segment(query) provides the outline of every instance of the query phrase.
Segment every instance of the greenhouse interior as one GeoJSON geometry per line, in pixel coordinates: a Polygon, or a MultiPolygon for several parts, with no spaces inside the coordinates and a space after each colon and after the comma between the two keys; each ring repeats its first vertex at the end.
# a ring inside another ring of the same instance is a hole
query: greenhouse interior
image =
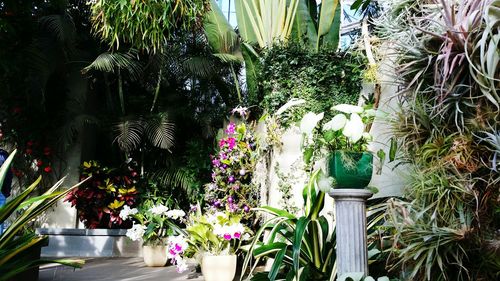
{"type": "Polygon", "coordinates": [[[3,0],[0,9],[0,281],[155,281],[159,280],[230,281],[500,281],[500,0],[3,0]]]}

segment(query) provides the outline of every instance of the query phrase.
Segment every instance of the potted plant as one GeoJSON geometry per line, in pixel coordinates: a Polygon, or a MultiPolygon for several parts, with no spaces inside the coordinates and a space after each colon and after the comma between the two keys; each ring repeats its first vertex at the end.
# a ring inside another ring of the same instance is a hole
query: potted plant
{"type": "MultiPolygon", "coordinates": [[[[236,253],[242,240],[249,238],[248,229],[241,222],[241,216],[230,212],[216,212],[208,214],[203,214],[199,210],[191,214],[188,221],[186,230],[188,235],[185,241],[189,247],[187,250],[182,247],[182,242],[177,245],[171,243],[169,249],[169,256],[177,266],[179,272],[181,272],[187,268],[184,257],[195,257],[200,264],[205,281],[232,281],[236,273],[237,257],[236,253]]],[[[179,241],[180,237],[172,237],[169,241],[179,241]]]]}
{"type": "Polygon", "coordinates": [[[368,142],[372,140],[372,136],[367,132],[368,126],[373,120],[375,110],[347,104],[341,104],[333,107],[333,109],[340,112],[323,125],[320,140],[330,153],[327,158],[328,174],[335,179],[337,188],[365,188],[369,183],[371,179],[373,170],[373,154],[367,150],[368,142]]]}
{"type": "Polygon", "coordinates": [[[143,256],[146,266],[155,267],[165,266],[168,260],[167,253],[167,249],[168,237],[174,234],[181,234],[184,232],[173,222],[182,219],[185,215],[184,211],[177,209],[169,209],[166,204],[171,202],[169,199],[164,201],[152,199],[148,199],[143,201],[138,208],[130,208],[126,205],[119,214],[122,220],[133,219],[135,220],[132,228],[128,229],[126,234],[132,241],[143,240],[143,256]]]}
{"type": "Polygon", "coordinates": [[[131,227],[131,221],[121,219],[119,215],[121,210],[126,207],[131,208],[135,207],[139,197],[139,193],[136,187],[139,182],[139,175],[136,170],[135,162],[131,161],[118,168],[110,168],[100,164],[98,161],[91,160],[83,162],[81,166],[81,179],[92,177],[83,184],[69,193],[65,200],[77,209],[80,221],[84,223],[85,227],[90,229],[103,228],[113,229],[120,228],[126,229],[131,227]]]}
{"type": "MultiPolygon", "coordinates": [[[[40,265],[53,263],[57,263],[74,267],[80,267],[85,263],[81,260],[53,259],[41,259],[40,256],[41,247],[46,246],[49,237],[36,234],[33,230],[30,225],[35,219],[61,199],[67,194],[84,182],[79,183],[67,189],[60,189],[63,183],[64,179],[60,180],[40,196],[34,196],[36,189],[39,188],[42,178],[40,177],[33,183],[24,189],[20,194],[8,201],[5,205],[0,207],[0,224],[3,223],[12,216],[14,216],[10,224],[0,236],[0,280],[38,280],[38,269],[40,265]]],[[[2,186],[4,179],[16,153],[14,150],[0,168],[0,186],[2,186]]]]}

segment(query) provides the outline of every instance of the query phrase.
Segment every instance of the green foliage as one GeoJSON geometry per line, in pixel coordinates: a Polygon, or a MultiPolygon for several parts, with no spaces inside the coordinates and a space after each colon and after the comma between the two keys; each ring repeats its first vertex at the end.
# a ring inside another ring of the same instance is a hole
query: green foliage
{"type": "Polygon", "coordinates": [[[292,31],[290,36],[293,40],[304,44],[310,51],[317,52],[324,47],[329,47],[335,50],[338,48],[340,39],[340,28],[342,8],[342,1],[336,0],[324,0],[318,5],[317,1],[307,0],[298,0],[292,31]]]}
{"type": "Polygon", "coordinates": [[[209,213],[202,214],[201,208],[198,206],[197,211],[192,213],[189,217],[187,224],[186,231],[188,235],[188,242],[191,247],[186,254],[189,256],[209,254],[214,255],[234,254],[238,250],[243,237],[249,234],[249,230],[240,223],[241,216],[230,212],[219,212],[208,214],[209,213]]]}
{"type": "Polygon", "coordinates": [[[274,44],[287,42],[290,36],[294,22],[299,0],[247,0],[236,0],[236,13],[238,24],[241,28],[241,35],[244,41],[253,44],[257,44],[261,49],[272,46],[274,44]]]}
{"type": "Polygon", "coordinates": [[[496,146],[499,120],[499,77],[498,29],[492,28],[500,23],[497,11],[500,7],[500,1],[466,0],[456,4],[441,0],[438,5],[429,6],[426,1],[394,1],[378,29],[384,37],[394,40],[398,56],[398,73],[403,79],[399,95],[403,103],[395,119],[394,130],[403,152],[403,156],[413,167],[410,171],[403,202],[396,201],[391,207],[389,220],[394,229],[392,237],[396,246],[391,249],[390,265],[394,271],[403,269],[405,277],[411,280],[497,280],[500,275],[500,267],[498,261],[498,245],[500,180],[496,171],[497,159],[496,146]]]}
{"type": "MultiPolygon", "coordinates": [[[[42,178],[39,178],[19,195],[0,208],[0,223],[4,223],[7,218],[18,210],[19,215],[5,231],[0,236],[0,271],[1,273],[0,280],[11,280],[18,274],[40,265],[52,263],[58,263],[75,267],[82,267],[83,261],[79,260],[47,260],[35,259],[29,254],[35,252],[38,248],[47,244],[48,237],[35,234],[24,230],[28,227],[29,223],[51,207],[59,200],[79,185],[76,185],[63,191],[57,191],[60,187],[64,179],[59,181],[41,196],[28,198],[38,186],[42,178]]],[[[6,174],[15,155],[15,150],[3,164],[0,169],[0,187],[2,184],[6,174]]]]}
{"type": "Polygon", "coordinates": [[[240,48],[240,40],[234,29],[229,23],[215,0],[210,0],[210,10],[205,14],[204,25],[204,31],[210,46],[215,56],[216,56],[225,62],[236,62],[241,63],[243,59],[240,48]]]}
{"type": "Polygon", "coordinates": [[[292,98],[298,98],[306,100],[306,105],[288,112],[282,116],[283,124],[288,125],[301,119],[304,113],[311,111],[316,113],[325,112],[325,120],[329,120],[333,117],[333,113],[330,109],[332,105],[343,104],[355,104],[358,100],[361,87],[362,66],[358,56],[347,53],[337,53],[335,49],[324,48],[317,52],[311,52],[297,44],[291,44],[287,47],[276,46],[266,51],[263,56],[257,79],[260,89],[256,96],[251,96],[249,103],[259,103],[266,112],[274,112],[292,98]]]}
{"type": "MultiPolygon", "coordinates": [[[[252,280],[274,280],[283,278],[299,280],[331,280],[336,275],[335,266],[335,224],[331,224],[327,218],[319,213],[323,210],[325,193],[318,190],[316,181],[320,171],[315,171],[304,189],[305,215],[300,218],[285,211],[268,206],[255,209],[273,216],[261,225],[250,245],[243,266],[243,272],[247,268],[251,259],[255,257],[256,263],[263,258],[275,258],[270,272],[255,275],[252,280]],[[259,241],[266,231],[264,242],[259,241]]],[[[254,268],[251,268],[251,276],[254,268]]]]}
{"type": "Polygon", "coordinates": [[[144,50],[154,52],[161,50],[167,40],[172,39],[177,32],[185,32],[197,24],[205,9],[207,1],[203,0],[187,0],[165,1],[152,0],[142,1],[135,0],[131,1],[125,0],[116,1],[108,0],[98,0],[91,2],[93,28],[95,33],[99,35],[103,40],[118,49],[121,45],[128,44],[140,50],[144,50]]]}

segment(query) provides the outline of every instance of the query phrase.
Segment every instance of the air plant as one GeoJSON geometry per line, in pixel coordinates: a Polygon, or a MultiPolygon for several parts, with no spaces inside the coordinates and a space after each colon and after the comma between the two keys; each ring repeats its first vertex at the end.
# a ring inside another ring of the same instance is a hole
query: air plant
{"type": "Polygon", "coordinates": [[[500,189],[497,170],[500,135],[490,128],[500,121],[498,92],[500,87],[499,48],[500,0],[481,1],[477,0],[449,1],[441,0],[397,0],[390,3],[391,11],[387,12],[379,25],[379,33],[392,42],[398,54],[397,67],[401,85],[399,95],[401,107],[395,118],[394,129],[402,148],[402,155],[412,166],[404,194],[405,202],[397,202],[389,213],[389,221],[393,228],[394,247],[387,251],[392,255],[388,264],[392,270],[403,271],[403,277],[409,280],[498,280],[498,262],[491,262],[492,244],[497,245],[499,238],[495,231],[500,228],[498,217],[500,189]]]}

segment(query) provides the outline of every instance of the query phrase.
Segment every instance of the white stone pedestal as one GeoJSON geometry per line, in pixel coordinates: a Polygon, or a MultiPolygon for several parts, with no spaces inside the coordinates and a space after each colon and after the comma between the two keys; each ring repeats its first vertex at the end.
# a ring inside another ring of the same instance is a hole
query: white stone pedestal
{"type": "Polygon", "coordinates": [[[356,272],[362,272],[368,277],[367,237],[366,214],[366,200],[373,195],[370,191],[363,189],[335,189],[328,194],[335,199],[335,208],[337,256],[338,277],[345,273],[356,272]]]}

